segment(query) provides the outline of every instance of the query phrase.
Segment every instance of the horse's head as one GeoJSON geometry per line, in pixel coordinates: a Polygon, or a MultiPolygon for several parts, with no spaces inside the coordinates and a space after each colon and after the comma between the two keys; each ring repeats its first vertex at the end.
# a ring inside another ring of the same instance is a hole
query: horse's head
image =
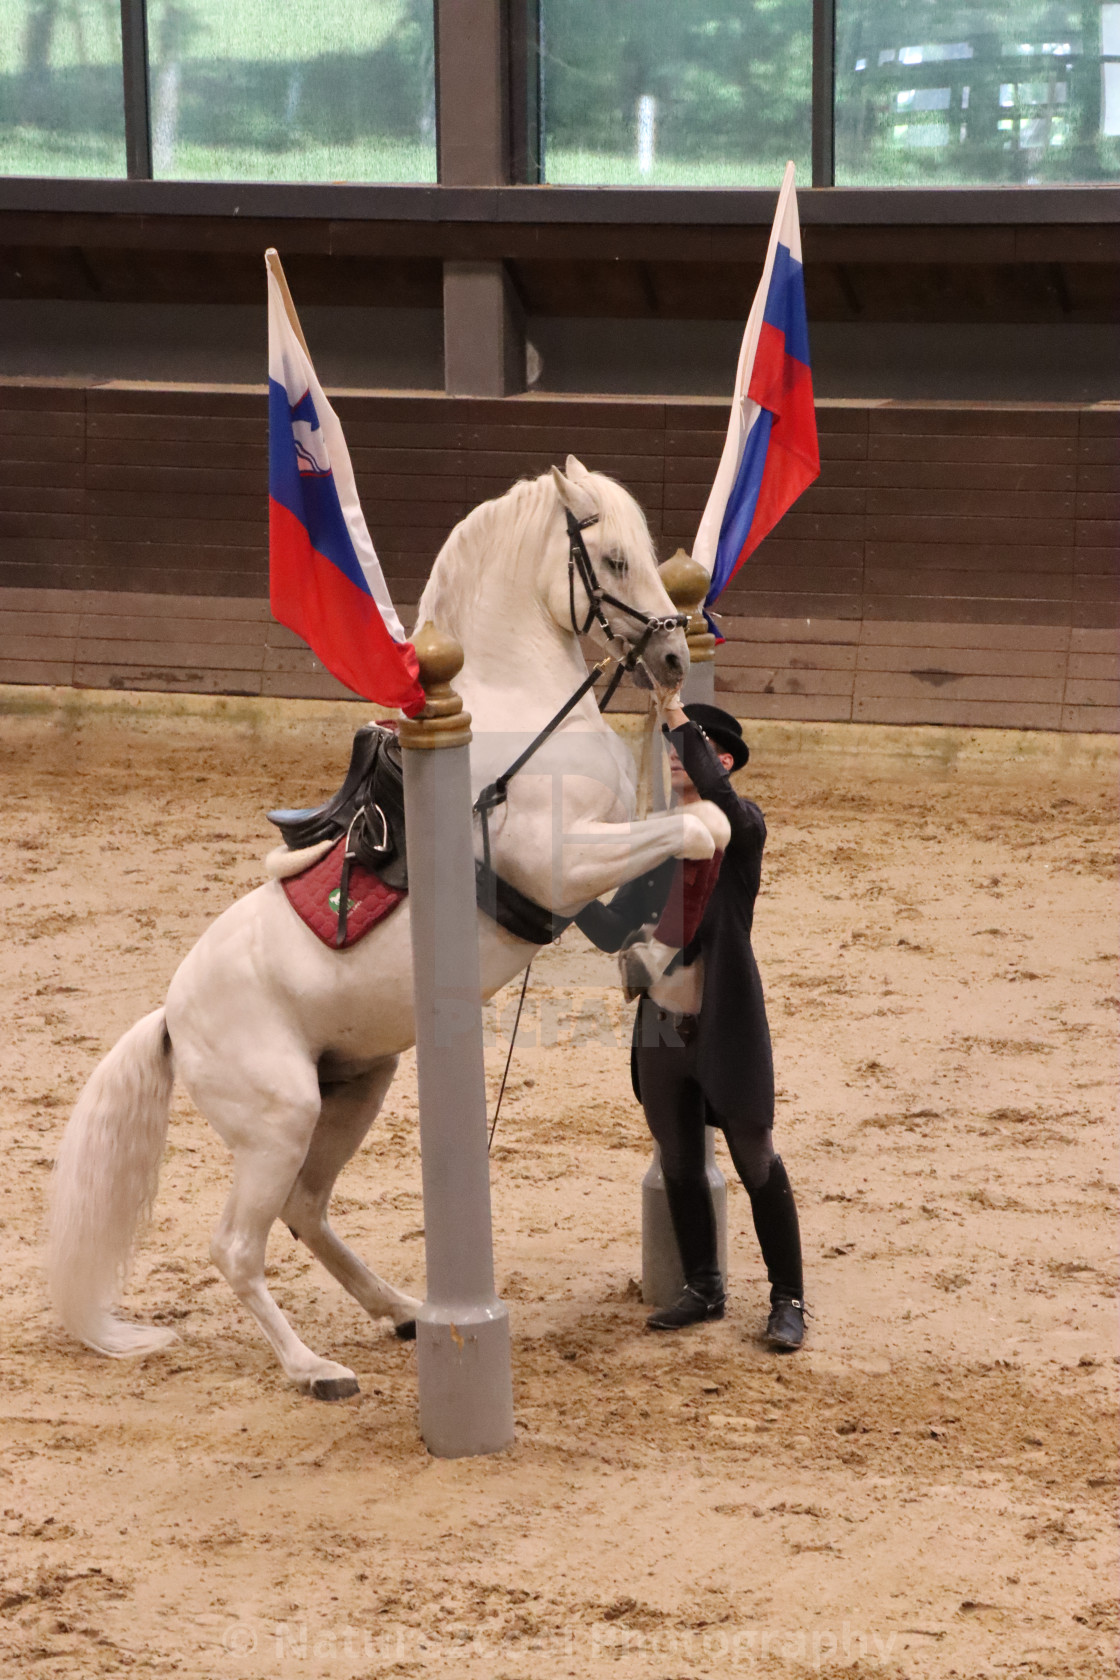
{"type": "MultiPolygon", "coordinates": [[[[645,636],[646,620],[672,617],[676,611],[660,577],[653,545],[644,515],[636,501],[620,484],[603,474],[588,471],[574,456],[568,455],[564,473],[554,466],[551,477],[557,494],[557,542],[549,544],[549,556],[563,552],[564,565],[548,565],[545,594],[549,612],[563,629],[581,628],[588,619],[591,605],[586,585],[577,573],[570,581],[567,559],[569,544],[567,514],[584,527],[581,533],[595,582],[605,595],[600,608],[614,638],[632,647],[645,636]]],[[[687,674],[689,660],[686,636],[682,628],[656,629],[648,638],[641,656],[652,680],[660,687],[677,688],[687,674]]]]}

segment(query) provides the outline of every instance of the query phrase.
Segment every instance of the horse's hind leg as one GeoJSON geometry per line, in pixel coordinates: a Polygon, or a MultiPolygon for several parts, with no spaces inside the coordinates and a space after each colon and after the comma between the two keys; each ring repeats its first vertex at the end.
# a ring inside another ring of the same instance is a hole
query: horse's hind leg
{"type": "Polygon", "coordinates": [[[327,1209],[338,1173],[360,1147],[381,1106],[397,1067],[397,1057],[392,1057],[359,1076],[322,1087],[321,1112],[307,1153],[281,1215],[292,1231],[373,1319],[391,1317],[400,1337],[412,1335],[419,1302],[397,1290],[376,1275],[337,1236],[327,1221],[327,1209]]]}
{"type": "Polygon", "coordinates": [[[319,1112],[318,1090],[313,1087],[302,1102],[295,1098],[281,1109],[274,1100],[250,1142],[247,1130],[236,1125],[216,1125],[234,1149],[233,1185],[211,1243],[211,1258],[244,1306],[253,1314],[275,1352],[287,1376],[303,1391],[318,1399],[335,1400],[357,1393],[359,1386],[352,1370],[314,1354],[295,1334],[266,1286],[264,1272],[268,1234],[290,1195],[315,1129],[319,1112]]]}

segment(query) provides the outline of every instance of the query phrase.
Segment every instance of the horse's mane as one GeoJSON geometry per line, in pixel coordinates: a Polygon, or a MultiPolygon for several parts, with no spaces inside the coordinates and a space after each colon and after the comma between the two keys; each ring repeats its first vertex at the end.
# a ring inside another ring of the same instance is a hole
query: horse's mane
{"type": "MultiPolygon", "coordinates": [[[[482,503],[456,525],[437,556],[421,601],[417,623],[429,618],[448,634],[458,636],[477,603],[484,584],[501,569],[507,588],[528,587],[542,564],[547,548],[547,527],[553,520],[560,531],[560,501],[550,473],[520,480],[501,496],[482,503]]],[[[629,493],[619,483],[600,473],[590,473],[580,483],[591,493],[601,514],[603,543],[635,557],[645,552],[653,559],[652,543],[643,512],[629,493]]]]}
{"type": "Polygon", "coordinates": [[[511,577],[520,571],[529,536],[542,524],[558,499],[549,474],[516,482],[503,496],[481,503],[455,526],[437,556],[421,600],[418,622],[427,617],[452,636],[460,632],[465,611],[475,603],[482,581],[498,568],[509,569],[511,577]]]}

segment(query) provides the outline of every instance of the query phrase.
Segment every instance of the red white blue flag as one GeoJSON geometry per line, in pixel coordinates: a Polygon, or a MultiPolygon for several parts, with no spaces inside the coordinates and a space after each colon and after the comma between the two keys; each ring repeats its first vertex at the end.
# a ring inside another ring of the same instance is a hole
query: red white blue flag
{"type": "Polygon", "coordinates": [[[341,425],[322,390],[305,347],[288,312],[278,276],[268,264],[269,391],[270,602],[273,616],[304,639],[323,664],[341,683],[368,700],[415,716],[425,704],[415,652],[395,611],[364,518],[341,425]]]}
{"type": "Polygon", "coordinates": [[[800,231],[794,183],[794,164],[786,167],[762,277],[746,326],[739,359],[730,420],[723,453],[694,544],[693,557],[706,567],[712,581],[705,605],[710,608],[743,563],[819,473],[820,465],[810,362],[800,231]]]}

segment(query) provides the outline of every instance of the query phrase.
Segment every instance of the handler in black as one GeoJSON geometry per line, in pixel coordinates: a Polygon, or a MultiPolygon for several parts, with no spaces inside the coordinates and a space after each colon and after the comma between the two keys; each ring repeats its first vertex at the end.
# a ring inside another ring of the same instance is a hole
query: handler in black
{"type": "Polygon", "coordinates": [[[802,1258],[796,1206],[785,1166],[773,1150],[774,1084],[771,1044],[760,978],[750,943],[767,827],[758,806],[734,793],[729,773],[745,765],[750,754],[737,719],[715,706],[693,704],[668,711],[673,789],[680,804],[709,799],[725,813],[732,829],[728,849],[709,863],[671,862],[621,888],[609,905],[589,904],[576,921],[599,948],[618,952],[640,927],[656,920],[655,938],[682,948],[680,968],[703,964],[694,978],[701,1001],[694,1015],[659,1007],[648,994],[641,997],[635,1024],[632,1064],[635,1088],[660,1151],[669,1207],[686,1282],[678,1302],[648,1318],[650,1329],[669,1330],[724,1316],[725,1292],[718,1266],[716,1224],[705,1168],[705,1124],[722,1128],[734,1166],[746,1190],[771,1289],[767,1339],[776,1348],[793,1351],[804,1337],[802,1258]]]}

